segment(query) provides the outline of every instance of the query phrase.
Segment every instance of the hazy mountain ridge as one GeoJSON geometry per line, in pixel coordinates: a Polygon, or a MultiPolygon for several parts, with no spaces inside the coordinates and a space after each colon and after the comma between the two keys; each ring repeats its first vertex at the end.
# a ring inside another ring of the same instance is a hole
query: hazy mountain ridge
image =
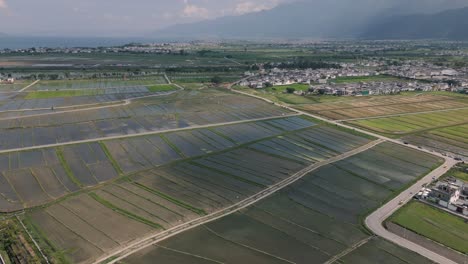
{"type": "MultiPolygon", "coordinates": [[[[391,5],[375,7],[375,0],[357,0],[353,1],[341,0],[323,0],[314,2],[299,2],[284,4],[270,10],[238,16],[232,16],[203,21],[197,23],[176,25],[156,32],[156,37],[215,38],[362,38],[374,38],[383,39],[404,36],[408,38],[427,38],[429,32],[411,37],[412,32],[418,33],[418,25],[422,26],[426,23],[423,18],[430,18],[434,15],[421,14],[417,15],[408,15],[415,13],[430,13],[442,8],[438,5],[445,1],[425,0],[413,0],[403,8],[398,4],[404,0],[397,0],[391,5]],[[407,30],[407,35],[398,33],[398,27],[407,30]],[[407,28],[406,23],[415,24],[407,28]],[[389,30],[389,34],[385,36],[385,30],[389,30]]],[[[437,35],[446,36],[456,35],[463,27],[458,27],[451,33],[437,35]]],[[[446,31],[443,26],[436,25],[435,30],[446,31]]],[[[454,1],[452,6],[458,7],[461,2],[454,1]]],[[[454,12],[450,10],[441,13],[454,12]]]]}
{"type": "Polygon", "coordinates": [[[468,7],[465,8],[450,10],[434,14],[422,14],[399,16],[388,18],[369,27],[362,36],[367,39],[438,39],[461,40],[468,40],[468,7]]]}

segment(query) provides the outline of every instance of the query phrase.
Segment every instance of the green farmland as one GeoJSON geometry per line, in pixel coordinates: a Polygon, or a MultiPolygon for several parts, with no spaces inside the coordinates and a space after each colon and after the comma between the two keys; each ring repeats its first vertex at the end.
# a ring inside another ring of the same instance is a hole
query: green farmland
{"type": "Polygon", "coordinates": [[[46,91],[32,91],[27,94],[26,99],[42,99],[55,98],[65,97],[86,96],[94,96],[102,94],[102,91],[91,89],[88,89],[84,90],[68,90],[46,91]]]}
{"type": "Polygon", "coordinates": [[[460,217],[455,216],[428,205],[418,202],[411,202],[395,214],[388,220],[392,222],[408,229],[416,233],[431,239],[463,253],[468,253],[468,245],[466,242],[468,239],[468,224],[460,217]]]}
{"type": "Polygon", "coordinates": [[[403,81],[405,80],[397,77],[385,75],[378,75],[374,76],[367,76],[347,77],[338,77],[335,79],[330,81],[337,84],[355,83],[362,82],[382,82],[399,81],[403,81]]]}

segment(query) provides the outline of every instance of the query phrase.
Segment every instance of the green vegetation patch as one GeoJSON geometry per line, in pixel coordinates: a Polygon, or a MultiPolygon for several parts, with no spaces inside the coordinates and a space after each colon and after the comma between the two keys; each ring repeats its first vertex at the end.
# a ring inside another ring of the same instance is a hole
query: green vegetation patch
{"type": "Polygon", "coordinates": [[[401,209],[390,218],[390,221],[412,231],[463,253],[466,254],[468,253],[468,231],[468,225],[463,218],[453,215],[431,206],[418,202],[413,201],[401,209]]]}
{"type": "Polygon", "coordinates": [[[445,176],[451,176],[459,179],[463,181],[468,182],[468,164],[464,164],[460,163],[461,164],[458,164],[448,172],[447,173],[445,176]]]}
{"type": "Polygon", "coordinates": [[[169,84],[164,84],[162,85],[156,85],[146,86],[149,91],[152,92],[156,92],[171,91],[176,89],[177,88],[173,85],[169,84]]]}
{"type": "Polygon", "coordinates": [[[124,173],[117,161],[114,158],[111,154],[104,142],[99,142],[99,144],[107,157],[110,161],[112,165],[119,175],[123,175],[124,173]]]}
{"type": "Polygon", "coordinates": [[[393,81],[401,81],[405,80],[394,76],[384,75],[376,75],[374,76],[359,76],[353,77],[355,76],[349,77],[337,77],[336,79],[332,80],[331,81],[331,82],[339,84],[348,83],[369,82],[383,82],[388,81],[386,82],[393,81]]]}
{"type": "Polygon", "coordinates": [[[64,97],[85,96],[94,96],[102,94],[102,91],[97,90],[93,89],[84,89],[82,90],[67,90],[45,91],[32,91],[27,94],[26,99],[43,99],[54,98],[64,97]]]}
{"type": "Polygon", "coordinates": [[[74,174],[71,169],[66,160],[62,149],[58,148],[56,150],[56,154],[60,161],[60,162],[64,169],[67,175],[73,183],[75,183],[77,186],[82,187],[82,184],[74,174]]]}

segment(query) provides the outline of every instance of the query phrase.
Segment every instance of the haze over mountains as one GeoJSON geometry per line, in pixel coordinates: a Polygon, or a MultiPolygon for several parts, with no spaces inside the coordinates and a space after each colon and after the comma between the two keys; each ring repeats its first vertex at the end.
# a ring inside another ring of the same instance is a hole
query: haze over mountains
{"type": "Polygon", "coordinates": [[[370,26],[369,28],[362,36],[369,39],[439,39],[462,40],[468,40],[468,6],[467,8],[463,8],[451,10],[429,15],[425,14],[398,16],[389,18],[370,26]]]}
{"type": "Polygon", "coordinates": [[[388,1],[380,0],[319,0],[315,1],[307,1],[284,4],[270,10],[247,14],[239,16],[231,16],[189,24],[176,25],[155,33],[157,37],[167,37],[202,38],[208,37],[217,38],[340,38],[393,39],[468,39],[468,8],[461,8],[467,5],[466,1],[450,0],[411,0],[407,1],[399,0],[388,1]]]}

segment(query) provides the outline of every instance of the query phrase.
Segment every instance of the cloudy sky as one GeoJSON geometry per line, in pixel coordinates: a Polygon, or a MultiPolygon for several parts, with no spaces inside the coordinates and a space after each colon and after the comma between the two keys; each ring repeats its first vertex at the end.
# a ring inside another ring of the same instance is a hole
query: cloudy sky
{"type": "Polygon", "coordinates": [[[287,0],[77,0],[0,0],[0,32],[11,34],[44,35],[117,36],[139,35],[159,29],[170,25],[191,22],[228,15],[237,15],[272,8],[287,0]]]}
{"type": "MultiPolygon", "coordinates": [[[[230,15],[237,15],[269,9],[286,2],[291,2],[295,0],[0,0],[0,33],[6,33],[12,35],[59,36],[146,36],[160,29],[171,25],[187,23],[230,15]]],[[[363,7],[368,12],[372,13],[381,8],[400,8],[409,12],[435,11],[468,5],[468,0],[359,0],[361,4],[356,7],[362,11],[363,7]]],[[[338,7],[349,6],[344,4],[355,3],[357,0],[300,0],[313,3],[326,2],[338,7]]]]}

